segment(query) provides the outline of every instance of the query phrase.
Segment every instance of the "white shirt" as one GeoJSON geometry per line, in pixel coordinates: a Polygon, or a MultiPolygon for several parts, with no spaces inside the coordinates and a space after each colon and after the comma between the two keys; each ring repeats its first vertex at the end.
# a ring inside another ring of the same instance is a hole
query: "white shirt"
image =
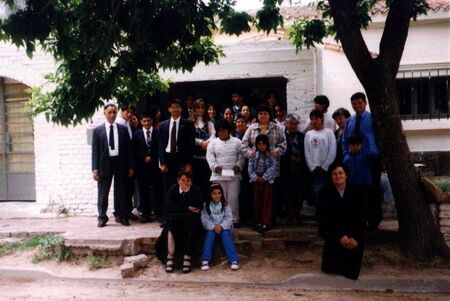
{"type": "Polygon", "coordinates": [[[152,125],[148,130],[144,128],[142,128],[143,131],[146,144],[150,143],[149,142],[147,139],[147,131],[150,131],[150,140],[151,142],[152,132],[153,130],[152,125]]]}
{"type": "Polygon", "coordinates": [[[110,157],[114,157],[119,155],[119,141],[118,132],[117,123],[115,122],[111,124],[109,122],[105,121],[105,126],[107,138],[109,153],[109,155],[110,157]],[[113,126],[114,146],[114,150],[112,150],[109,143],[110,139],[110,127],[111,125],[113,126]]]}
{"type": "Polygon", "coordinates": [[[305,159],[307,164],[310,171],[313,171],[316,167],[320,167],[327,171],[330,164],[334,161],[336,154],[336,140],[333,131],[324,127],[323,129],[318,131],[313,129],[307,132],[305,136],[304,144],[305,154],[305,159]]]}
{"type": "MultiPolygon", "coordinates": [[[[169,137],[166,149],[164,150],[168,153],[170,153],[171,139],[171,134],[173,126],[173,123],[175,120],[176,124],[176,138],[178,141],[178,135],[180,122],[181,118],[179,116],[178,119],[173,119],[171,116],[170,120],[169,131],[169,137]]],[[[178,148],[177,146],[177,150],[178,152],[178,148]]]]}
{"type": "Polygon", "coordinates": [[[132,130],[130,125],[128,121],[119,116],[118,118],[117,116],[116,122],[119,124],[123,125],[127,127],[130,139],[131,141],[132,137],[132,130]]]}

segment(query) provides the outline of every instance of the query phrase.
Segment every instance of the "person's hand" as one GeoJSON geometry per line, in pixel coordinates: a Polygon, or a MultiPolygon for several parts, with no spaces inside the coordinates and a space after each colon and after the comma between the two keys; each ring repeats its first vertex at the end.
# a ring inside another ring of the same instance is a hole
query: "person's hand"
{"type": "Polygon", "coordinates": [[[160,169],[162,173],[167,173],[168,172],[168,168],[166,164],[161,164],[161,165],[160,169]]]}
{"type": "Polygon", "coordinates": [[[201,148],[204,150],[206,150],[209,143],[209,141],[202,141],[200,144],[201,148]]]}
{"type": "Polygon", "coordinates": [[[241,170],[239,166],[235,166],[234,165],[233,170],[235,173],[239,173],[241,170]]]}
{"type": "Polygon", "coordinates": [[[146,156],[144,159],[145,164],[146,163],[150,163],[151,161],[151,157],[150,156],[146,156]]]}
{"type": "Polygon", "coordinates": [[[270,151],[270,155],[274,158],[275,158],[279,155],[278,154],[277,150],[273,149],[271,150],[270,151]]]}
{"type": "Polygon", "coordinates": [[[220,234],[223,230],[222,226],[217,224],[217,226],[216,224],[213,230],[216,234],[220,234]]]}
{"type": "Polygon", "coordinates": [[[256,156],[256,152],[252,150],[251,150],[247,152],[247,155],[249,159],[254,158],[256,156]]]}
{"type": "Polygon", "coordinates": [[[342,246],[346,248],[347,245],[349,244],[350,240],[348,236],[345,235],[341,237],[339,241],[342,246]]]}
{"type": "Polygon", "coordinates": [[[199,213],[200,209],[195,207],[189,206],[188,205],[188,210],[191,212],[195,213],[199,213]]]}
{"type": "Polygon", "coordinates": [[[353,238],[350,238],[349,244],[348,245],[348,249],[352,249],[351,250],[356,248],[358,246],[358,242],[353,238]]]}
{"type": "Polygon", "coordinates": [[[98,171],[93,171],[93,178],[95,181],[99,181],[100,177],[100,173],[99,175],[98,171]]]}
{"type": "Polygon", "coordinates": [[[129,168],[128,173],[128,177],[133,177],[134,172],[133,168],[129,168]]]}
{"type": "Polygon", "coordinates": [[[214,171],[215,171],[215,173],[221,174],[222,172],[222,168],[223,170],[222,166],[217,166],[214,171]]]}
{"type": "Polygon", "coordinates": [[[267,181],[262,177],[257,177],[256,180],[257,183],[264,183],[267,181]]]}

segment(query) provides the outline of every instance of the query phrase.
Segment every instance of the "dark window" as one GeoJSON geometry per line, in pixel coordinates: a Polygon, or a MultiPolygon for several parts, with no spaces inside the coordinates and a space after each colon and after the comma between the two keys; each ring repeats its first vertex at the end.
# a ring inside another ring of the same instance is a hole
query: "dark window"
{"type": "Polygon", "coordinates": [[[397,79],[397,89],[400,113],[405,119],[424,118],[449,118],[449,108],[450,100],[449,87],[450,77],[446,76],[447,77],[432,77],[410,78],[397,79]]]}

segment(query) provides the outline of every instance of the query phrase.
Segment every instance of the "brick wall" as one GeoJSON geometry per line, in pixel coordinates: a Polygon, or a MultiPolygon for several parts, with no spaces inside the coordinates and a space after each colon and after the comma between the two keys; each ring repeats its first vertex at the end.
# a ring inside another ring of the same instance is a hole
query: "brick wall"
{"type": "Polygon", "coordinates": [[[437,216],[440,229],[440,230],[443,234],[448,246],[450,247],[450,203],[443,203],[438,206],[437,216]]]}

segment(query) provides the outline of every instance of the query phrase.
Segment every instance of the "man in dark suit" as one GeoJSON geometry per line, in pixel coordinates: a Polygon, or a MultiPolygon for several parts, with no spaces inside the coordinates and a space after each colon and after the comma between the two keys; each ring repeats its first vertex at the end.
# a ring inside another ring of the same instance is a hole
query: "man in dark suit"
{"type": "Polygon", "coordinates": [[[105,227],[108,220],[107,214],[108,202],[108,196],[111,185],[111,182],[114,176],[114,214],[118,222],[125,226],[129,226],[128,216],[131,206],[127,201],[127,178],[133,176],[133,161],[130,138],[127,128],[115,122],[117,115],[117,107],[113,104],[107,104],[104,108],[104,114],[107,122],[95,128],[93,132],[92,151],[92,167],[93,179],[98,182],[98,227],[105,227]]]}
{"type": "Polygon", "coordinates": [[[142,113],[141,120],[142,129],[138,129],[134,132],[132,141],[134,157],[136,163],[135,174],[135,180],[137,185],[138,201],[136,207],[143,223],[151,221],[151,212],[153,208],[158,218],[161,214],[161,204],[155,204],[155,199],[153,189],[154,185],[154,177],[158,168],[158,155],[159,151],[158,146],[158,130],[152,127],[153,120],[153,116],[147,113],[142,113]]]}
{"type": "Polygon", "coordinates": [[[159,153],[160,169],[163,174],[164,192],[165,192],[174,184],[176,184],[177,174],[180,169],[185,166],[191,169],[195,144],[195,140],[194,127],[192,122],[186,119],[181,119],[182,107],[180,99],[174,99],[169,102],[168,108],[171,118],[160,123],[159,132],[159,153]]]}

